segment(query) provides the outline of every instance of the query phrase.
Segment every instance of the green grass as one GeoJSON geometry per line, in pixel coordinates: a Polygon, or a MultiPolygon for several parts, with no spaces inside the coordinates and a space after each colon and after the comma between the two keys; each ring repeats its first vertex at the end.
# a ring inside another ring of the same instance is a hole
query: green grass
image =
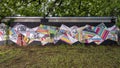
{"type": "Polygon", "coordinates": [[[26,47],[10,46],[0,46],[0,68],[119,68],[120,66],[120,47],[118,46],[100,46],[86,46],[76,45],[72,46],[68,45],[61,45],[55,46],[51,45],[49,46],[30,46],[26,47]]]}

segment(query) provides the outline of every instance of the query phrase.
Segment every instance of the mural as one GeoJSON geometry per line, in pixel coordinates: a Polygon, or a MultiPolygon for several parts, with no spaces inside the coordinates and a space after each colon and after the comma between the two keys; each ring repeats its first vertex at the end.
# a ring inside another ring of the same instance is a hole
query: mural
{"type": "Polygon", "coordinates": [[[118,39],[117,32],[119,29],[116,25],[114,25],[111,27],[107,28],[104,23],[102,23],[96,26],[87,25],[82,27],[79,27],[75,26],[69,27],[63,24],[62,23],[61,27],[57,27],[53,26],[43,25],[41,24],[37,27],[32,28],[28,28],[27,26],[17,23],[13,28],[9,27],[9,39],[6,38],[7,34],[6,36],[6,25],[3,23],[1,23],[0,26],[0,41],[10,40],[17,44],[21,46],[26,46],[30,44],[30,43],[34,41],[38,41],[41,42],[42,45],[45,45],[49,43],[53,43],[55,44],[60,40],[66,43],[71,45],[77,42],[84,43],[89,43],[93,42],[97,44],[98,45],[99,45],[103,42],[108,39],[114,41],[116,41],[117,43],[118,39]]]}

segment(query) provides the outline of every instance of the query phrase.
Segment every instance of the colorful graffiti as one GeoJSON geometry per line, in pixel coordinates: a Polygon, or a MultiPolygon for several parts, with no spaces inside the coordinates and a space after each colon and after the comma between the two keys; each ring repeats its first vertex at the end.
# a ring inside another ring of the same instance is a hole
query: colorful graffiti
{"type": "MultiPolygon", "coordinates": [[[[28,28],[28,27],[18,23],[13,27],[9,27],[9,39],[10,40],[15,43],[21,46],[26,46],[33,42],[33,41],[37,41],[41,42],[42,45],[45,45],[49,43],[53,43],[55,44],[60,40],[71,45],[77,42],[84,43],[89,43],[93,42],[97,44],[98,45],[100,45],[103,41],[108,40],[106,39],[112,40],[117,42],[118,40],[117,31],[120,29],[115,25],[114,25],[111,27],[107,28],[104,23],[102,23],[96,26],[87,25],[82,27],[79,27],[75,26],[69,27],[63,24],[62,23],[61,27],[59,27],[44,25],[40,24],[38,27],[30,28],[28,28]]],[[[0,41],[1,41],[9,40],[6,37],[7,37],[6,32],[7,34],[6,29],[6,25],[3,23],[1,23],[0,26],[0,41]]]]}

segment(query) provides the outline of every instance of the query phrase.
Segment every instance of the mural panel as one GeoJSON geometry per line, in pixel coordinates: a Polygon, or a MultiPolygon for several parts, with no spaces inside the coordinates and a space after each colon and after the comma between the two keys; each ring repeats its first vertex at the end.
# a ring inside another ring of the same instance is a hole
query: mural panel
{"type": "Polygon", "coordinates": [[[23,25],[18,23],[13,27],[9,27],[9,39],[6,38],[7,35],[5,34],[7,33],[6,30],[7,26],[3,23],[1,23],[0,26],[0,41],[10,40],[17,44],[21,46],[26,46],[30,44],[30,43],[34,41],[38,41],[41,42],[42,45],[45,45],[49,43],[53,43],[55,44],[60,40],[71,45],[77,42],[84,43],[89,43],[93,42],[97,44],[98,45],[99,45],[103,42],[108,39],[114,41],[118,42],[118,38],[117,31],[119,31],[119,28],[115,25],[114,25],[111,27],[107,28],[104,23],[102,23],[97,26],[85,25],[87,26],[79,27],[75,26],[69,27],[63,24],[62,23],[61,27],[59,27],[44,25],[40,24],[38,27],[30,28],[27,27],[23,25]]]}

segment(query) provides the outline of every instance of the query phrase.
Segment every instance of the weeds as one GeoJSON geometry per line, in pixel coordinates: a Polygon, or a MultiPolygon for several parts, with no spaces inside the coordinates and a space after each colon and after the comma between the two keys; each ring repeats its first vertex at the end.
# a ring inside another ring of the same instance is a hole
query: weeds
{"type": "Polygon", "coordinates": [[[6,46],[0,46],[0,62],[1,68],[7,68],[5,67],[12,68],[44,68],[112,68],[116,67],[116,68],[120,67],[120,58],[119,60],[120,55],[120,51],[119,46],[90,46],[86,46],[76,45],[72,46],[60,45],[54,46],[50,45],[52,46],[36,46],[20,47],[10,46],[12,47],[6,46]]]}

